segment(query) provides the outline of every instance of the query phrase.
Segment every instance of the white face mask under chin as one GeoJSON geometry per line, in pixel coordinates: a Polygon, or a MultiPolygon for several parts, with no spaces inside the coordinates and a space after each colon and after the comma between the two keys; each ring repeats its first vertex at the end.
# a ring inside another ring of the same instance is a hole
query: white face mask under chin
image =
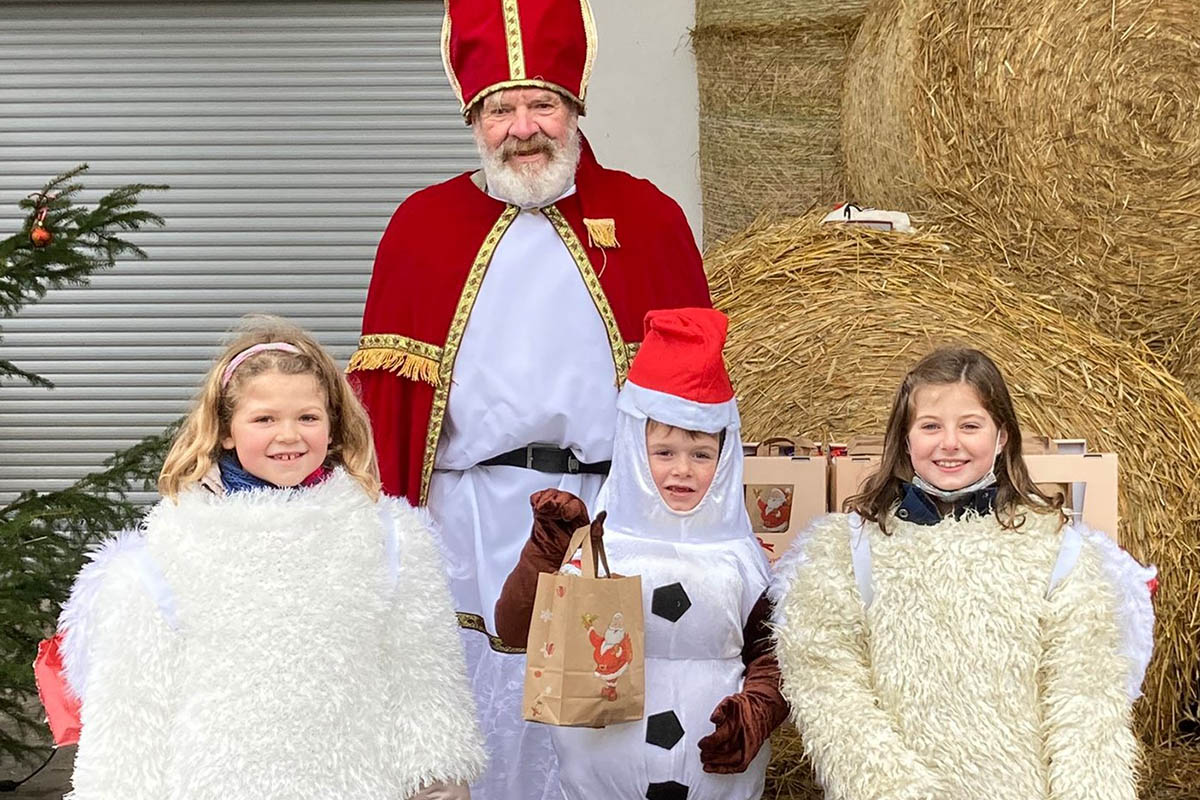
{"type": "Polygon", "coordinates": [[[993,486],[997,481],[995,473],[995,461],[1003,450],[1000,439],[1001,435],[998,431],[992,466],[985,475],[967,486],[952,490],[942,489],[934,485],[914,471],[912,484],[929,495],[946,502],[954,502],[980,490],[993,486]]]}

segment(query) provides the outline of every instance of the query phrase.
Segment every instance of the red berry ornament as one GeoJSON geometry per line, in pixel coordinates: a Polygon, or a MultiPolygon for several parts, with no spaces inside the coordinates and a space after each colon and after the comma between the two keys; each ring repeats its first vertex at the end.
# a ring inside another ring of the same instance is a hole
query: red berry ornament
{"type": "Polygon", "coordinates": [[[31,241],[35,247],[41,248],[45,247],[51,243],[53,239],[53,235],[51,231],[41,225],[37,225],[31,232],[30,237],[31,241]]]}

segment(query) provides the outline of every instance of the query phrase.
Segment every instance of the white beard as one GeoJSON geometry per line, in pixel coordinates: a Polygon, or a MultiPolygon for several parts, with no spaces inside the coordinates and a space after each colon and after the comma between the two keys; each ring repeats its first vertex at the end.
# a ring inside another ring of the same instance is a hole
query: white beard
{"type": "Polygon", "coordinates": [[[480,130],[475,127],[475,141],[489,192],[496,197],[524,209],[544,207],[560,197],[573,183],[581,152],[581,140],[576,119],[568,122],[568,135],[565,145],[552,144],[554,152],[545,164],[528,169],[506,163],[501,154],[501,148],[490,150],[483,140],[480,130]]]}
{"type": "Polygon", "coordinates": [[[601,647],[601,652],[605,653],[622,642],[625,636],[625,632],[623,628],[617,628],[609,627],[606,631],[604,637],[604,643],[601,647]]]}

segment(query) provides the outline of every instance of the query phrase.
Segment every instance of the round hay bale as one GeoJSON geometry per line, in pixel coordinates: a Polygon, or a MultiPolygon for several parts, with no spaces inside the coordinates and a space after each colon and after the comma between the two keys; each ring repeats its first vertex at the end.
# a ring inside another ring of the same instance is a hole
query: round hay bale
{"type": "Polygon", "coordinates": [[[1041,299],[995,277],[991,267],[937,233],[902,235],[821,225],[812,217],[757,224],[708,252],[707,264],[715,303],[730,315],[730,339],[726,355],[736,385],[747,440],[790,432],[843,440],[851,434],[882,433],[896,386],[909,367],[933,347],[955,341],[980,348],[994,358],[1007,377],[1025,433],[1086,438],[1090,449],[1119,453],[1120,540],[1136,557],[1159,566],[1162,587],[1157,597],[1156,653],[1146,679],[1139,724],[1151,742],[1171,741],[1182,719],[1195,714],[1200,658],[1200,619],[1195,612],[1200,584],[1200,409],[1187,398],[1178,380],[1147,359],[1144,347],[1105,336],[1089,323],[1068,318],[1041,299]]]}
{"type": "Polygon", "coordinates": [[[764,210],[795,213],[817,206],[832,206],[844,199],[845,190],[840,142],[840,108],[842,77],[850,44],[869,0],[850,0],[836,5],[812,0],[731,0],[698,0],[692,41],[697,63],[700,105],[700,169],[705,210],[704,238],[711,243],[745,226],[764,210]]]}
{"type": "Polygon", "coordinates": [[[1200,254],[1200,4],[1192,0],[983,0],[967,4],[940,0],[877,1],[862,24],[850,54],[842,119],[847,181],[853,197],[861,202],[913,211],[938,224],[952,219],[1011,276],[1052,295],[1068,313],[1092,320],[1112,336],[1139,338],[1157,351],[1164,351],[1195,310],[1198,285],[1192,266],[1200,254]]]}

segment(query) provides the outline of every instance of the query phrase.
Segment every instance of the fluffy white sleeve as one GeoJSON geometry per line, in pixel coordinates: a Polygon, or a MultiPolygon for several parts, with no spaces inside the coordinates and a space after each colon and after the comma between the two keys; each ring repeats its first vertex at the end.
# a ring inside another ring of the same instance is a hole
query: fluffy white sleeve
{"type": "Polygon", "coordinates": [[[936,771],[902,741],[889,715],[879,708],[870,678],[864,609],[852,573],[847,517],[839,514],[819,519],[797,541],[777,566],[772,592],[775,604],[776,647],[782,673],[782,689],[828,800],[940,800],[948,796],[936,771]]]}
{"type": "Polygon", "coordinates": [[[403,798],[436,783],[469,783],[481,774],[486,758],[482,736],[479,732],[473,699],[467,678],[465,661],[442,559],[433,538],[428,517],[400,500],[387,499],[397,532],[398,565],[393,603],[393,630],[387,651],[390,662],[392,717],[395,721],[393,748],[404,775],[403,798]]]}
{"type": "Polygon", "coordinates": [[[1043,732],[1050,773],[1051,800],[1135,800],[1137,794],[1135,767],[1139,747],[1131,728],[1131,715],[1127,692],[1129,661],[1123,650],[1121,623],[1117,614],[1118,598],[1112,582],[1105,572],[1102,555],[1094,542],[1085,539],[1074,569],[1050,595],[1043,630],[1043,732]]]}
{"type": "Polygon", "coordinates": [[[171,653],[177,642],[145,580],[144,541],[137,534],[125,534],[103,545],[82,572],[59,623],[66,631],[64,643],[69,682],[81,697],[81,733],[75,760],[72,800],[156,800],[166,795],[167,741],[173,716],[171,653]]]}

